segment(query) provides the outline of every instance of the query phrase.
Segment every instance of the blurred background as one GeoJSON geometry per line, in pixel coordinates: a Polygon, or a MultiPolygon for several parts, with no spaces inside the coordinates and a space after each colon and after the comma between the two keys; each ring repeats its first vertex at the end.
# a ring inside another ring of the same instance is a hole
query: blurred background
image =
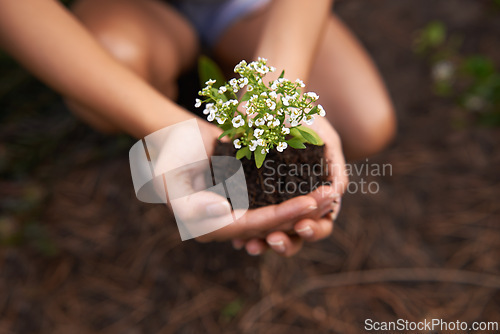
{"type": "Polygon", "coordinates": [[[200,244],[194,241],[182,242],[167,207],[141,203],[135,198],[128,165],[128,150],[135,141],[127,136],[101,136],[68,113],[59,96],[32,77],[5,54],[0,55],[0,333],[363,333],[365,319],[380,321],[439,319],[446,321],[500,321],[500,46],[500,0],[381,0],[377,1],[337,0],[336,11],[366,46],[383,74],[393,98],[399,118],[399,135],[391,147],[368,163],[392,164],[392,175],[361,177],[381,185],[378,194],[347,194],[333,234],[328,240],[308,245],[295,257],[287,260],[269,252],[257,258],[235,250],[227,243],[200,244]]]}

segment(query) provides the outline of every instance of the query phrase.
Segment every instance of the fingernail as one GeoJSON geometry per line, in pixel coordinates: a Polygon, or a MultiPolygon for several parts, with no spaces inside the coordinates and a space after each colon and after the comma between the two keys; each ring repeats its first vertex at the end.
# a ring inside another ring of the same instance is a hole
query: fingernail
{"type": "Polygon", "coordinates": [[[274,250],[280,253],[286,252],[285,251],[284,241],[282,240],[279,241],[275,241],[275,242],[268,241],[268,243],[273,249],[274,250]]]}
{"type": "Polygon", "coordinates": [[[314,233],[311,227],[309,225],[301,229],[297,229],[296,231],[300,236],[305,237],[311,237],[313,234],[314,233]]]}
{"type": "Polygon", "coordinates": [[[246,249],[247,249],[247,253],[252,256],[257,256],[261,254],[261,251],[259,247],[255,245],[248,245],[246,249]]]}
{"type": "Polygon", "coordinates": [[[337,220],[336,219],[340,211],[341,202],[340,198],[336,203],[335,200],[332,204],[332,210],[331,208],[332,218],[333,220],[337,220]]]}
{"type": "Polygon", "coordinates": [[[213,217],[225,215],[230,213],[231,211],[231,207],[228,201],[223,201],[221,202],[215,203],[207,205],[205,209],[208,216],[213,217]]]}
{"type": "Polygon", "coordinates": [[[244,241],[243,240],[235,239],[237,240],[232,240],[232,244],[234,249],[237,250],[241,250],[244,245],[244,241]]]}
{"type": "Polygon", "coordinates": [[[339,202],[341,198],[341,195],[337,193],[332,193],[328,196],[332,201],[333,202],[339,202]]]}

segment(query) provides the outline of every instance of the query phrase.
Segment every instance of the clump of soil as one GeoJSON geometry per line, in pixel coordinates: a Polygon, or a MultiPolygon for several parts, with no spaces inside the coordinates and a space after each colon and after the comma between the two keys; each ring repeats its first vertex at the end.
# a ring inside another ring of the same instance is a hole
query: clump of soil
{"type": "MultiPolygon", "coordinates": [[[[298,149],[288,148],[282,152],[278,152],[275,150],[270,150],[261,168],[257,168],[253,159],[249,160],[245,158],[241,159],[245,175],[248,192],[249,204],[249,208],[253,209],[273,204],[278,204],[294,197],[300,196],[309,193],[321,185],[328,184],[328,174],[327,161],[324,157],[324,146],[318,146],[310,145],[303,149],[298,149]]],[[[214,156],[235,156],[236,150],[231,143],[224,143],[218,142],[215,148],[214,156]]],[[[226,179],[237,171],[229,168],[226,171],[226,179]]]]}

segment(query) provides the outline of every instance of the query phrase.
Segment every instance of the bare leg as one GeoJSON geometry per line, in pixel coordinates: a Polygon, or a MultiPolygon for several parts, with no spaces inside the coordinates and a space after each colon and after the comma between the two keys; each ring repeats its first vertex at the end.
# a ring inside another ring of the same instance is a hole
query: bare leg
{"type": "MultiPolygon", "coordinates": [[[[320,102],[326,108],[328,118],[341,137],[346,158],[351,160],[358,159],[374,154],[386,146],[394,135],[396,126],[395,118],[392,105],[380,76],[367,53],[346,27],[336,16],[332,15],[328,22],[313,67],[307,88],[320,94],[320,102]]],[[[226,66],[227,71],[242,59],[248,60],[253,57],[267,12],[264,10],[257,13],[252,14],[236,23],[228,29],[217,44],[215,52],[218,59],[226,66]]]]}
{"type": "MultiPolygon", "coordinates": [[[[175,99],[177,94],[176,80],[180,73],[194,64],[198,50],[198,43],[196,35],[190,24],[173,9],[166,4],[153,0],[80,0],[73,5],[73,12],[109,53],[119,62],[138,75],[169,98],[175,99]]],[[[101,114],[73,101],[67,100],[67,104],[73,112],[97,129],[104,132],[115,132],[119,130],[101,114]]]]}

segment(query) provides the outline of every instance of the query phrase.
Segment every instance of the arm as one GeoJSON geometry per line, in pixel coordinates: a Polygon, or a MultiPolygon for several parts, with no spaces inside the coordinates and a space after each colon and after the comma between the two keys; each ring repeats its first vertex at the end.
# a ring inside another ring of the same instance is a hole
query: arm
{"type": "MultiPolygon", "coordinates": [[[[279,69],[286,69],[285,77],[293,81],[298,78],[307,81],[322,34],[322,32],[329,16],[333,0],[316,0],[312,1],[298,0],[274,0],[271,5],[269,15],[260,41],[255,54],[255,58],[259,56],[268,59],[270,64],[279,69]]],[[[268,79],[274,79],[278,77],[280,73],[271,73],[268,79]]]]}
{"type": "Polygon", "coordinates": [[[163,127],[195,117],[163,96],[140,78],[117,62],[103,49],[86,29],[57,1],[45,0],[26,0],[20,1],[0,0],[0,45],[18,61],[35,75],[58,92],[92,109],[100,112],[108,119],[126,132],[137,137],[142,137],[163,127]]]}

